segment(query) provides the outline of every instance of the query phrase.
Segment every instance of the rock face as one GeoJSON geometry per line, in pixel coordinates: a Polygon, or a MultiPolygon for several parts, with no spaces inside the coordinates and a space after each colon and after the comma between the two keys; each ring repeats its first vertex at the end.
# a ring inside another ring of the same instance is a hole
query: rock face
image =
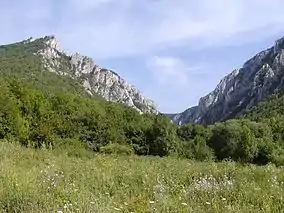
{"type": "Polygon", "coordinates": [[[173,122],[181,125],[190,122],[205,124],[212,124],[216,122],[232,118],[239,115],[245,111],[263,100],[273,93],[284,88],[284,37],[276,41],[274,46],[266,50],[259,53],[245,63],[242,68],[234,70],[233,72],[223,78],[214,90],[204,97],[200,98],[198,106],[190,108],[183,112],[175,115],[172,119],[173,122]]]}
{"type": "MultiPolygon", "coordinates": [[[[44,66],[51,72],[59,72],[60,68],[60,60],[62,56],[61,49],[60,51],[59,44],[54,36],[48,36],[43,39],[43,48],[38,51],[37,54],[41,56],[42,56],[44,66]]],[[[30,39],[30,42],[32,42],[35,40],[30,39]]]]}
{"type": "MultiPolygon", "coordinates": [[[[141,113],[151,112],[152,113],[158,113],[154,105],[153,101],[146,98],[133,86],[129,84],[116,73],[110,69],[101,68],[90,58],[86,56],[83,56],[77,53],[75,54],[68,55],[61,50],[58,42],[54,36],[47,36],[42,39],[42,47],[36,54],[41,57],[45,67],[48,71],[63,75],[67,75],[78,80],[89,94],[94,95],[98,95],[109,101],[121,103],[134,108],[141,113]]],[[[31,38],[28,42],[35,42],[31,38]]]]}
{"type": "Polygon", "coordinates": [[[157,113],[157,110],[155,109],[153,101],[150,100],[142,96],[140,92],[136,88],[129,84],[116,73],[114,71],[102,68],[95,64],[92,59],[78,54],[73,54],[75,55],[71,55],[70,64],[74,72],[77,77],[83,77],[84,81],[83,84],[86,90],[90,93],[99,95],[109,101],[117,102],[125,104],[132,107],[136,109],[140,112],[151,112],[157,113]]]}

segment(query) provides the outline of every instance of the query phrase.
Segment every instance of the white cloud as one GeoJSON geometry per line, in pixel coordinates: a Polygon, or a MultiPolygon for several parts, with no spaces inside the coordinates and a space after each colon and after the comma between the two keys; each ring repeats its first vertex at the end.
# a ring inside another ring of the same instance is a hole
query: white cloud
{"type": "Polygon", "coordinates": [[[191,72],[200,70],[200,67],[188,67],[185,62],[181,59],[176,57],[162,56],[156,56],[149,58],[146,63],[146,65],[148,68],[153,74],[160,84],[167,86],[171,85],[176,87],[183,88],[188,82],[188,76],[191,72]]]}
{"type": "Polygon", "coordinates": [[[279,32],[284,29],[283,25],[284,21],[284,1],[280,0],[269,1],[265,0],[201,0],[197,1],[183,0],[176,1],[168,0],[146,0],[142,1],[124,0],[117,1],[111,0],[64,0],[60,1],[48,0],[43,3],[33,0],[24,0],[24,4],[10,3],[14,1],[3,0],[0,4],[0,8],[4,8],[0,16],[7,26],[5,34],[15,36],[31,34],[38,35],[56,33],[62,42],[69,50],[82,52],[98,58],[105,58],[127,56],[135,54],[151,54],[169,47],[188,44],[191,48],[202,48],[212,45],[223,45],[234,41],[238,43],[248,41],[279,32]],[[18,32],[17,26],[24,26],[23,32],[18,32]]]}
{"type": "Polygon", "coordinates": [[[64,31],[65,27],[60,35],[68,41],[68,47],[76,38],[89,42],[83,43],[80,42],[80,48],[95,52],[96,57],[106,58],[137,54],[151,53],[172,46],[190,44],[192,48],[203,47],[210,45],[221,45],[227,43],[236,39],[240,42],[255,39],[257,31],[257,38],[283,30],[284,16],[282,9],[284,6],[284,1],[276,0],[270,3],[266,0],[253,0],[249,1],[245,0],[204,0],[196,1],[180,0],[178,3],[172,0],[156,1],[143,1],[143,3],[137,1],[121,0],[120,2],[114,1],[108,3],[108,8],[103,3],[89,16],[81,17],[77,17],[81,22],[69,27],[69,31],[64,31]],[[269,27],[269,30],[262,30],[269,27]]]}

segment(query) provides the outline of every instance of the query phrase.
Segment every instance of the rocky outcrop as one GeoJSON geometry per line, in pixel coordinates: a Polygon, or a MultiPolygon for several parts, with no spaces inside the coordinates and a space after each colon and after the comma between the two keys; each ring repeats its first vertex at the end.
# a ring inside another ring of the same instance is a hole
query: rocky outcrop
{"type": "MultiPolygon", "coordinates": [[[[141,113],[151,112],[152,113],[158,113],[154,105],[153,101],[146,98],[140,93],[140,91],[133,86],[129,84],[116,73],[110,69],[101,68],[90,58],[86,56],[83,56],[77,53],[75,54],[68,55],[62,51],[58,42],[54,36],[46,36],[40,40],[42,44],[41,48],[36,54],[41,57],[44,65],[48,71],[63,75],[67,75],[78,80],[89,94],[96,96],[98,95],[109,101],[121,103],[134,108],[141,113]]],[[[30,39],[29,42],[34,42],[39,41],[30,39]]]]}
{"type": "Polygon", "coordinates": [[[199,100],[198,106],[190,108],[183,112],[174,116],[171,120],[177,124],[185,124],[189,122],[192,122],[204,124],[213,124],[213,123],[235,117],[241,114],[245,111],[263,100],[273,93],[279,90],[282,90],[284,86],[284,38],[282,38],[276,41],[274,46],[266,50],[259,53],[245,63],[242,68],[234,70],[232,73],[224,77],[213,91],[199,100]]]}
{"type": "Polygon", "coordinates": [[[157,113],[157,110],[155,109],[153,101],[150,100],[142,96],[140,92],[136,88],[129,84],[116,73],[113,71],[108,69],[102,68],[95,64],[92,59],[78,54],[73,54],[75,55],[71,55],[70,63],[74,74],[78,77],[83,77],[83,84],[86,90],[90,93],[99,95],[109,101],[117,102],[125,104],[134,108],[140,112],[148,112],[157,113]]]}

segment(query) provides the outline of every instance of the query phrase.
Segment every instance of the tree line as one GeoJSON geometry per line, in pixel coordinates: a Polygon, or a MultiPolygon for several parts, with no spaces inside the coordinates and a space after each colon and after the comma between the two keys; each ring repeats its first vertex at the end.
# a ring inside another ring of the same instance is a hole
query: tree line
{"type": "Polygon", "coordinates": [[[24,145],[31,145],[37,148],[44,144],[53,147],[59,146],[72,141],[80,145],[84,144],[87,148],[97,152],[111,152],[134,153],[140,155],[152,155],[165,156],[172,155],[199,160],[220,160],[229,159],[246,163],[264,164],[270,162],[281,163],[283,156],[284,120],[283,116],[274,117],[260,121],[254,121],[244,118],[230,120],[206,127],[201,125],[192,123],[181,127],[173,124],[167,118],[160,115],[145,114],[141,115],[131,108],[118,104],[90,98],[75,94],[60,91],[47,94],[18,79],[7,81],[1,79],[0,84],[1,95],[0,100],[0,138],[16,139],[24,145]]]}

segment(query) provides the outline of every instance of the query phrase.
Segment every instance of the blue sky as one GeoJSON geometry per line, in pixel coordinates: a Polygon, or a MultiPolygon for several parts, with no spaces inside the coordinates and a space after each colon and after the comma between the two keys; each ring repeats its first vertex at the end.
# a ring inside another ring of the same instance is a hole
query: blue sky
{"type": "Polygon", "coordinates": [[[179,112],[198,103],[199,98],[214,89],[220,79],[233,70],[242,66],[245,61],[256,53],[273,45],[274,41],[284,35],[284,0],[278,0],[182,0],[44,0],[1,0],[0,5],[0,21],[1,27],[0,44],[4,44],[25,39],[29,37],[39,37],[47,35],[55,35],[66,52],[78,52],[92,57],[100,66],[112,69],[121,75],[125,80],[134,85],[146,96],[154,100],[159,110],[163,112],[179,112]]]}

